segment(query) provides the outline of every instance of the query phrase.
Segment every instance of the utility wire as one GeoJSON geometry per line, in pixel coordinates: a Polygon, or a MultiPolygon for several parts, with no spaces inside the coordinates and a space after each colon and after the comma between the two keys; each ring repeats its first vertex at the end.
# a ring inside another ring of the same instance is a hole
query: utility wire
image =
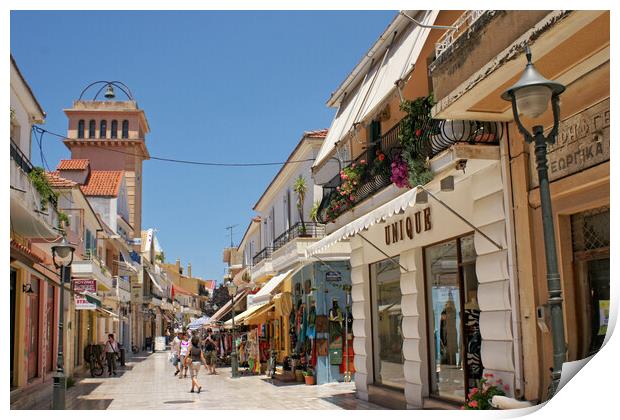
{"type": "MultiPolygon", "coordinates": [[[[148,159],[166,162],[185,164],[218,167],[249,167],[272,166],[281,165],[289,163],[295,163],[314,162],[315,159],[292,160],[276,162],[263,162],[241,163],[208,162],[168,158],[153,156],[147,156],[142,154],[129,152],[94,144],[90,146],[101,148],[113,152],[148,159]]],[[[33,126],[33,129],[40,133],[46,133],[63,139],[72,140],[84,140],[82,139],[73,139],[57,133],[52,132],[38,126],[33,126]]]]}

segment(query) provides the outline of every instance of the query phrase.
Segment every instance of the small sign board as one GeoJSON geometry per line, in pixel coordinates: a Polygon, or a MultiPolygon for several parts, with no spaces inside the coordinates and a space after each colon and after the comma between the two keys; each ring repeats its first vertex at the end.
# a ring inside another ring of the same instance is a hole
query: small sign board
{"type": "Polygon", "coordinates": [[[76,294],[75,297],[75,309],[78,310],[95,310],[96,308],[96,304],[92,303],[87,300],[85,296],[76,294]]]}
{"type": "Polygon", "coordinates": [[[72,285],[73,291],[77,293],[86,292],[93,293],[97,293],[97,284],[96,279],[72,279],[72,285]]]}
{"type": "Polygon", "coordinates": [[[330,271],[326,273],[325,278],[327,282],[333,283],[342,281],[342,276],[340,272],[334,271],[330,271]]]}

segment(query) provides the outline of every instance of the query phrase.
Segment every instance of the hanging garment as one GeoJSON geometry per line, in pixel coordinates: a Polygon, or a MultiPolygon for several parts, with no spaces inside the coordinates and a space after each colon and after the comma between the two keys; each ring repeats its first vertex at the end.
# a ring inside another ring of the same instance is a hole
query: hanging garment
{"type": "Polygon", "coordinates": [[[311,364],[314,368],[317,364],[317,349],[316,340],[312,339],[311,342],[311,348],[312,346],[311,355],[311,364]]]}
{"type": "Polygon", "coordinates": [[[316,309],[314,305],[310,308],[310,311],[308,317],[308,326],[306,332],[307,337],[311,339],[314,339],[316,335],[316,330],[315,326],[316,322],[316,309]]]}

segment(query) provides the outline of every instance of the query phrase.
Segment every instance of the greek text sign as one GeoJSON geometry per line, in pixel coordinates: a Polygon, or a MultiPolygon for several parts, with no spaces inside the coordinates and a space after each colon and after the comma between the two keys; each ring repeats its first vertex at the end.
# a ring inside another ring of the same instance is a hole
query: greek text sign
{"type": "Polygon", "coordinates": [[[97,290],[96,279],[73,279],[73,292],[87,292],[96,294],[97,290]]]}
{"type": "Polygon", "coordinates": [[[424,231],[428,231],[432,229],[431,218],[431,211],[430,206],[420,211],[418,211],[412,215],[388,224],[384,227],[385,239],[385,244],[388,245],[407,239],[412,240],[417,235],[424,231]]]}
{"type": "MultiPolygon", "coordinates": [[[[560,122],[555,145],[548,145],[548,155],[549,177],[551,181],[556,180],[591,167],[610,159],[610,101],[606,99],[586,109],[579,113],[560,122]]],[[[538,187],[538,178],[536,174],[536,165],[534,151],[532,143],[530,155],[531,172],[533,176],[531,177],[532,187],[538,187]]]]}
{"type": "Polygon", "coordinates": [[[84,296],[80,295],[75,295],[75,309],[78,310],[92,310],[96,309],[96,304],[89,302],[84,296]]]}

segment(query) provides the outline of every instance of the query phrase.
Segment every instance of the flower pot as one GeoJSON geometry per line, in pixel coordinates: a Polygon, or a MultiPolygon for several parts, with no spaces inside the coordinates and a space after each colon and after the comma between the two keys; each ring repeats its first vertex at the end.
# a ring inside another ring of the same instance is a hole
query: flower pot
{"type": "Polygon", "coordinates": [[[306,386],[307,385],[314,385],[316,384],[315,377],[313,376],[305,376],[304,378],[306,386]]]}
{"type": "Polygon", "coordinates": [[[304,382],[303,370],[295,370],[295,380],[298,382],[304,382]]]}

